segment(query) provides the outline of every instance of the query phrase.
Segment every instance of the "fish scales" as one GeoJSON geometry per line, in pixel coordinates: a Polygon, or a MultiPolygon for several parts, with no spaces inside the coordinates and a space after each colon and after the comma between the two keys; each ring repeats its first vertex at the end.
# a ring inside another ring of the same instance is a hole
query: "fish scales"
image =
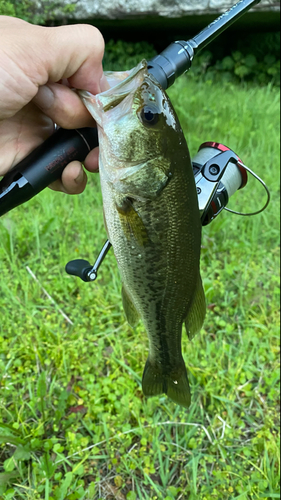
{"type": "Polygon", "coordinates": [[[195,183],[188,148],[177,117],[167,96],[156,81],[148,73],[145,61],[131,71],[125,80],[105,92],[94,97],[87,93],[81,93],[87,107],[97,122],[99,131],[100,157],[100,172],[105,222],[109,239],[112,244],[123,283],[122,295],[125,312],[129,322],[133,325],[141,318],[149,338],[149,354],[143,377],[143,392],[148,396],[165,393],[176,402],[186,407],[190,405],[190,391],[181,349],[182,326],[185,321],[190,338],[201,327],[205,313],[205,303],[199,269],[201,234],[201,227],[195,183]]]}

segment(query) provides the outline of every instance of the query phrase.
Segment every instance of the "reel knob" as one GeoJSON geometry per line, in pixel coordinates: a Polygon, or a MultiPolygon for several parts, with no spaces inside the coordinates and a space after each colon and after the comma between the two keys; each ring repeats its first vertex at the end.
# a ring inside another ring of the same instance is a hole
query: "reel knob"
{"type": "Polygon", "coordinates": [[[111,247],[111,244],[108,239],[103,246],[93,266],[87,260],[81,259],[72,260],[66,264],[65,269],[66,272],[71,275],[77,276],[85,282],[90,282],[95,281],[97,277],[97,273],[100,266],[108,252],[111,247]]]}
{"type": "Polygon", "coordinates": [[[65,271],[70,275],[78,276],[79,278],[85,282],[93,281],[97,278],[97,274],[93,272],[89,274],[93,267],[87,260],[81,259],[77,259],[71,261],[67,263],[65,267],[65,271]]]}

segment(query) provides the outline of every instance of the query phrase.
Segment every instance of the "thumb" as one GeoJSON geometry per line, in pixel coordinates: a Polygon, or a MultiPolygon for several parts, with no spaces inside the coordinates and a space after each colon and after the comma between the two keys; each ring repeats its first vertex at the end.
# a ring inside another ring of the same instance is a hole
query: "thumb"
{"type": "Polygon", "coordinates": [[[33,25],[19,19],[4,16],[0,16],[0,70],[1,74],[0,119],[6,118],[13,115],[34,98],[37,93],[39,87],[49,82],[57,82],[62,79],[67,79],[72,87],[87,90],[94,94],[100,91],[100,80],[102,76],[102,59],[104,51],[104,40],[99,30],[92,26],[86,24],[55,27],[45,27],[33,25]]]}

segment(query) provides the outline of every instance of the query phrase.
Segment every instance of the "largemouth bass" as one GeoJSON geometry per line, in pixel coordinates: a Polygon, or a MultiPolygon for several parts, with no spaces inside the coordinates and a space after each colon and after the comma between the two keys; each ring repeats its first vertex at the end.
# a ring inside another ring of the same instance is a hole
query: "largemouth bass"
{"type": "Polygon", "coordinates": [[[107,74],[110,89],[95,96],[87,92],[79,92],[84,103],[98,124],[100,154],[99,165],[106,230],[114,251],[122,279],[122,297],[124,310],[129,324],[135,326],[141,317],[149,338],[149,354],[143,374],[142,386],[145,396],[151,396],[166,393],[173,401],[185,407],[190,406],[190,392],[186,369],[181,349],[182,326],[184,322],[190,339],[201,328],[205,314],[205,299],[199,270],[201,227],[196,190],[189,152],[179,121],[168,97],[156,80],[148,73],[146,62],[142,61],[138,66],[129,72],[107,74]]]}

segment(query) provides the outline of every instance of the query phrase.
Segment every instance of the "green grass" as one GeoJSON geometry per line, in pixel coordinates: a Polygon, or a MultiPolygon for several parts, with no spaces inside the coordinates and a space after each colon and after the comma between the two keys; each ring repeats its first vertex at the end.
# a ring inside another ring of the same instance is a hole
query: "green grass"
{"type": "MultiPolygon", "coordinates": [[[[279,419],[278,350],[279,303],[278,240],[279,132],[278,93],[276,89],[205,83],[182,77],[169,92],[180,119],[193,156],[201,143],[210,140],[221,141],[234,149],[244,162],[266,181],[273,197],[267,211],[255,217],[243,218],[224,212],[209,226],[203,229],[202,274],[209,308],[203,330],[191,343],[184,334],[183,349],[192,388],[192,405],[188,411],[176,406],[164,396],[146,400],[141,392],[141,378],[148,351],[148,342],[141,324],[135,332],[126,324],[121,305],[119,276],[112,252],[106,259],[95,284],[87,284],[65,274],[64,266],[68,260],[80,257],[93,261],[106,238],[102,217],[102,204],[98,175],[92,175],[84,195],[72,197],[47,190],[25,205],[7,214],[0,222],[1,317],[0,338],[0,499],[35,500],[115,499],[256,500],[279,498],[279,460],[278,441],[279,419]],[[40,287],[45,288],[56,303],[50,302],[40,287]],[[35,274],[41,286],[30,275],[26,266],[35,274]],[[71,319],[73,326],[61,315],[61,310],[71,319]]],[[[263,204],[264,192],[255,180],[249,179],[248,185],[232,197],[229,206],[236,209],[255,210],[263,204]]]]}

